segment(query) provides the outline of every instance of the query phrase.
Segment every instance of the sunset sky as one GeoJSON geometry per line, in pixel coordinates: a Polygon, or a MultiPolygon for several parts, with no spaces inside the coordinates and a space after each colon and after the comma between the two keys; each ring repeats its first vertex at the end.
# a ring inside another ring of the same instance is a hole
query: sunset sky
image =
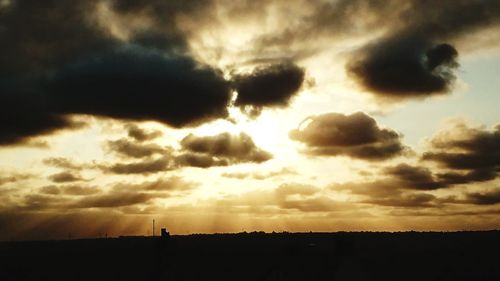
{"type": "Polygon", "coordinates": [[[83,0],[0,0],[0,240],[21,239],[44,239],[130,235],[151,235],[151,219],[175,234],[253,231],[375,231],[499,229],[500,221],[500,0],[275,0],[185,0],[181,1],[83,0]]]}

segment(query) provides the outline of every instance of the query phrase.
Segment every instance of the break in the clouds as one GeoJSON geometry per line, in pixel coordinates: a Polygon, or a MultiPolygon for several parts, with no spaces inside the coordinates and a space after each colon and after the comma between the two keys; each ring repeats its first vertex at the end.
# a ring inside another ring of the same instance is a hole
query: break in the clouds
{"type": "Polygon", "coordinates": [[[289,135],[291,139],[303,143],[306,147],[306,153],[313,155],[328,156],[346,156],[361,159],[374,161],[387,159],[404,154],[409,149],[401,143],[401,135],[393,130],[385,128],[380,128],[373,118],[361,112],[357,112],[350,115],[346,115],[338,113],[331,113],[308,117],[302,123],[299,129],[292,130],[289,135]]]}
{"type": "Polygon", "coordinates": [[[237,92],[237,98],[234,105],[242,107],[249,106],[253,110],[258,112],[265,106],[283,107],[288,105],[293,96],[297,94],[303,83],[305,74],[303,69],[290,62],[288,63],[273,64],[265,67],[259,67],[248,74],[238,75],[233,78],[234,86],[237,92]]]}
{"type": "Polygon", "coordinates": [[[242,172],[222,173],[221,176],[228,178],[243,180],[245,179],[264,180],[275,178],[283,177],[287,176],[298,175],[298,174],[295,170],[285,167],[280,170],[272,171],[264,173],[254,172],[242,172]]]}

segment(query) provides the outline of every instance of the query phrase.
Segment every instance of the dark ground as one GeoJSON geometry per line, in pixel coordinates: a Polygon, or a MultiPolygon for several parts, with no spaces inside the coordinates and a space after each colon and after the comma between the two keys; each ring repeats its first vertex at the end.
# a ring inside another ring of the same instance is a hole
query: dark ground
{"type": "Polygon", "coordinates": [[[469,280],[473,281],[490,280],[500,281],[500,231],[482,232],[428,233],[286,233],[266,234],[262,233],[174,236],[167,240],[146,237],[24,242],[0,242],[0,280],[86,280],[90,281],[109,280],[298,280],[454,280],[469,280]]]}

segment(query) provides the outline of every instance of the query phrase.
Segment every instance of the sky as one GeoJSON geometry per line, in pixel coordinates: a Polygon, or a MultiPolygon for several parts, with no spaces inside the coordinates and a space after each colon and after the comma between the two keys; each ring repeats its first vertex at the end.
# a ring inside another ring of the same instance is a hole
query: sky
{"type": "Polygon", "coordinates": [[[500,229],[500,49],[500,2],[495,0],[448,0],[438,1],[404,0],[273,0],[187,0],[183,1],[133,0],[0,0],[0,196],[0,240],[57,239],[127,235],[152,235],[151,221],[175,234],[265,231],[444,231],[500,229]]]}

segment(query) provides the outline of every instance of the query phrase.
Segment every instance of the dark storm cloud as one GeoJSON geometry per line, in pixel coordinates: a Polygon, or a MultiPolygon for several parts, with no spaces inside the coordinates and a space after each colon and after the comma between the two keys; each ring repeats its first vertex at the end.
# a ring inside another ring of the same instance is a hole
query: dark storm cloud
{"type": "Polygon", "coordinates": [[[54,102],[54,107],[57,112],[70,114],[74,113],[91,114],[131,120],[156,120],[175,127],[198,124],[210,120],[226,117],[227,113],[226,107],[230,99],[230,93],[229,84],[222,78],[221,74],[207,67],[202,67],[189,58],[185,57],[168,57],[146,49],[131,46],[107,53],[94,55],[87,59],[71,65],[54,75],[49,84],[48,91],[54,102]]]}
{"type": "Polygon", "coordinates": [[[400,142],[401,135],[390,129],[379,128],[375,120],[362,112],[358,112],[350,115],[346,115],[337,113],[331,113],[308,117],[303,123],[305,127],[301,129],[292,130],[289,135],[291,139],[304,143],[307,147],[306,152],[313,155],[334,156],[347,156],[371,161],[384,160],[404,154],[408,149],[400,142]]]}
{"type": "Polygon", "coordinates": [[[213,136],[196,136],[192,134],[188,135],[180,142],[182,149],[189,155],[180,157],[189,157],[193,158],[185,163],[192,163],[194,167],[198,163],[203,166],[213,160],[216,165],[228,165],[248,162],[261,163],[271,159],[272,155],[268,152],[261,149],[256,146],[251,137],[244,133],[240,133],[239,135],[232,135],[228,133],[223,133],[213,136]],[[206,156],[212,158],[212,160],[207,160],[206,156]],[[200,157],[198,160],[195,156],[200,157]]]}
{"type": "Polygon", "coordinates": [[[68,62],[86,51],[106,47],[113,43],[112,39],[96,28],[89,17],[93,13],[97,0],[63,2],[52,0],[42,2],[35,0],[12,1],[8,9],[0,15],[1,41],[5,43],[0,46],[1,55],[0,60],[0,72],[3,76],[7,74],[16,75],[29,71],[36,74],[68,62]]]}
{"type": "Polygon", "coordinates": [[[181,57],[169,58],[140,48],[126,47],[119,50],[91,55],[87,58],[63,68],[42,81],[38,94],[3,93],[0,98],[7,107],[0,115],[3,122],[0,139],[3,144],[20,142],[29,136],[53,132],[58,129],[67,127],[78,128],[81,124],[72,122],[65,116],[71,114],[89,114],[131,120],[155,120],[176,127],[195,125],[219,118],[227,117],[227,108],[230,98],[229,83],[224,80],[219,73],[207,67],[201,67],[189,58],[181,57]]]}
{"type": "Polygon", "coordinates": [[[128,157],[139,158],[149,157],[156,154],[167,154],[169,150],[168,148],[162,147],[156,144],[150,143],[136,143],[132,142],[125,138],[124,138],[113,141],[107,141],[107,148],[111,151],[115,152],[120,155],[123,155],[128,157]]]}
{"type": "Polygon", "coordinates": [[[149,141],[162,136],[163,135],[161,131],[155,130],[145,130],[134,124],[128,124],[124,126],[128,133],[128,136],[140,142],[149,141]]]}
{"type": "Polygon", "coordinates": [[[198,124],[227,116],[226,107],[230,99],[230,88],[219,72],[207,66],[203,66],[186,56],[183,43],[185,39],[176,27],[175,21],[178,14],[199,13],[203,1],[190,1],[174,4],[161,1],[147,1],[140,5],[125,5],[111,2],[111,12],[117,13],[121,21],[127,22],[127,18],[146,17],[157,24],[148,29],[137,31],[130,27],[122,27],[132,33],[127,44],[111,35],[106,26],[99,23],[99,5],[108,5],[99,1],[74,1],[67,3],[56,1],[15,1],[8,10],[0,15],[0,40],[7,43],[1,46],[0,75],[0,145],[22,143],[37,135],[52,133],[63,128],[78,128],[82,124],[75,124],[67,116],[71,114],[89,114],[129,120],[155,120],[176,127],[198,124]],[[173,48],[184,51],[173,52],[173,48]]]}
{"type": "Polygon", "coordinates": [[[63,172],[62,172],[54,174],[48,177],[50,180],[56,183],[70,182],[86,180],[79,175],[75,173],[67,171],[63,172]]]}
{"type": "Polygon", "coordinates": [[[24,1],[13,1],[5,12],[0,15],[0,39],[3,43],[0,47],[0,95],[0,144],[26,143],[30,136],[51,133],[61,128],[78,127],[65,117],[51,111],[46,97],[41,88],[40,76],[46,71],[61,64],[66,63],[80,53],[90,49],[100,48],[108,45],[109,40],[89,25],[86,18],[96,1],[75,1],[70,2],[50,1],[43,2],[28,0],[24,1]]]}
{"type": "Polygon", "coordinates": [[[478,30],[500,24],[500,3],[494,0],[484,1],[459,1],[449,0],[436,2],[420,1],[405,1],[406,6],[396,14],[395,24],[389,25],[390,31],[381,38],[375,40],[353,53],[346,67],[347,71],[365,88],[380,97],[400,99],[411,97],[422,97],[449,92],[455,77],[454,72],[458,65],[457,60],[458,52],[450,42],[455,42],[478,30]]]}
{"type": "Polygon", "coordinates": [[[258,110],[265,106],[283,107],[288,105],[292,97],[297,94],[303,83],[305,73],[303,69],[292,63],[282,63],[263,67],[259,67],[249,74],[238,75],[232,79],[238,95],[234,105],[243,107],[248,106],[258,110]]]}
{"type": "Polygon", "coordinates": [[[391,38],[386,42],[378,42],[374,45],[370,45],[353,55],[350,62],[346,67],[349,74],[368,90],[386,98],[401,99],[411,97],[425,97],[430,95],[449,92],[452,84],[455,79],[454,70],[459,66],[456,60],[458,53],[455,48],[448,44],[441,44],[433,45],[419,38],[391,38]]]}
{"type": "Polygon", "coordinates": [[[52,133],[63,128],[70,129],[79,129],[85,125],[81,122],[76,122],[67,117],[59,115],[50,111],[46,98],[42,94],[20,93],[23,89],[18,88],[23,86],[13,85],[13,91],[10,91],[10,85],[4,86],[10,82],[1,81],[5,78],[0,78],[0,145],[25,144],[29,144],[34,136],[48,134],[52,133]]]}

